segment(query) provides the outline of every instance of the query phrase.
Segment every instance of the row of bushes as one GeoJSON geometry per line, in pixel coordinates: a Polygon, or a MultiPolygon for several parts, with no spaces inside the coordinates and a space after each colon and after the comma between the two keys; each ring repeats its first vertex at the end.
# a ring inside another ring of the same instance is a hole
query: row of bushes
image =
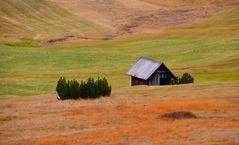
{"type": "Polygon", "coordinates": [[[183,77],[179,77],[177,76],[175,80],[174,78],[171,82],[171,84],[182,84],[193,83],[194,82],[194,78],[188,73],[185,73],[181,76],[183,77]]]}
{"type": "Polygon", "coordinates": [[[94,78],[90,78],[86,81],[82,81],[79,83],[78,81],[74,80],[70,80],[66,81],[65,77],[61,77],[58,81],[56,88],[56,90],[58,94],[58,99],[62,100],[71,99],[81,99],[97,98],[101,96],[110,96],[112,87],[108,84],[108,82],[106,78],[101,79],[101,78],[96,79],[98,80],[94,80],[94,78]]]}

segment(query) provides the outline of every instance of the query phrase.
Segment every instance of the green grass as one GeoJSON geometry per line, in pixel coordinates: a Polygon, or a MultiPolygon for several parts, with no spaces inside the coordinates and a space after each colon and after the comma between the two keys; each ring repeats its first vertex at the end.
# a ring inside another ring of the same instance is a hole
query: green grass
{"type": "Polygon", "coordinates": [[[56,82],[60,76],[64,76],[68,78],[83,79],[93,76],[106,76],[115,89],[128,86],[130,85],[130,77],[125,75],[127,71],[135,62],[140,56],[144,56],[159,60],[164,61],[172,71],[178,75],[182,74],[184,72],[190,72],[196,78],[196,83],[212,82],[219,81],[217,82],[239,81],[239,76],[237,73],[239,69],[238,63],[232,63],[239,61],[239,37],[230,37],[232,38],[219,39],[219,38],[203,40],[167,39],[139,40],[130,42],[128,41],[116,41],[99,44],[97,46],[68,48],[39,48],[17,47],[1,46],[0,51],[1,54],[0,59],[0,75],[0,95],[32,95],[44,93],[54,93],[56,82]]]}
{"type": "Polygon", "coordinates": [[[89,77],[106,76],[113,86],[113,91],[118,88],[130,86],[130,77],[126,76],[126,72],[137,60],[140,56],[144,56],[163,61],[176,75],[180,75],[185,72],[191,73],[195,78],[195,83],[218,83],[239,82],[239,28],[239,10],[235,9],[227,10],[217,15],[203,20],[199,20],[192,23],[171,28],[165,29],[164,33],[133,36],[109,41],[88,41],[77,43],[71,43],[59,44],[48,47],[43,47],[39,46],[40,38],[47,38],[63,35],[81,33],[89,35],[95,35],[106,34],[108,30],[76,16],[62,9],[50,2],[43,0],[36,4],[30,0],[20,0],[16,1],[10,0],[0,1],[0,25],[0,95],[19,95],[23,96],[40,94],[45,93],[54,93],[56,83],[60,76],[64,76],[70,79],[86,79],[89,77]],[[21,15],[20,18],[17,14],[21,15]]]}

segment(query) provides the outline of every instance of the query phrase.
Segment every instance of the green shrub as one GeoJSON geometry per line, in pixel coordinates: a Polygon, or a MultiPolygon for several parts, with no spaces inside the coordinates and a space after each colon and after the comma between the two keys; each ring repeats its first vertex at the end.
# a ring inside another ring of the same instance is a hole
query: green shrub
{"type": "Polygon", "coordinates": [[[66,87],[67,83],[65,77],[61,77],[58,81],[56,89],[57,92],[59,97],[57,98],[62,100],[66,99],[66,93],[65,95],[66,87]]]}
{"type": "Polygon", "coordinates": [[[82,81],[79,83],[75,80],[71,80],[66,82],[66,79],[63,77],[61,77],[58,81],[56,89],[58,96],[57,98],[62,100],[69,99],[81,99],[79,98],[86,99],[92,99],[97,98],[101,96],[110,96],[112,87],[108,84],[108,82],[106,78],[100,79],[98,76],[98,78],[95,82],[94,78],[90,78],[85,82],[86,81],[82,81]]]}
{"type": "Polygon", "coordinates": [[[182,77],[178,77],[177,75],[176,79],[171,80],[171,84],[182,84],[193,83],[194,82],[194,78],[188,73],[184,73],[182,77]]]}
{"type": "Polygon", "coordinates": [[[93,78],[89,78],[87,81],[86,86],[87,90],[86,88],[87,96],[89,98],[96,98],[98,95],[96,91],[97,87],[96,89],[96,84],[93,78]]]}
{"type": "Polygon", "coordinates": [[[72,99],[78,99],[79,93],[79,83],[75,80],[70,80],[72,81],[68,81],[69,85],[69,97],[72,99]]]}
{"type": "Polygon", "coordinates": [[[184,73],[183,76],[182,75],[180,82],[181,80],[181,84],[192,83],[194,82],[194,78],[188,73],[184,73]]]}
{"type": "Polygon", "coordinates": [[[171,84],[180,84],[180,78],[177,76],[176,75],[176,79],[171,79],[171,84]]]}
{"type": "Polygon", "coordinates": [[[81,81],[79,88],[79,95],[81,98],[86,99],[88,95],[87,90],[86,82],[85,81],[81,81]]]}
{"type": "Polygon", "coordinates": [[[111,93],[111,85],[110,87],[106,79],[107,78],[102,78],[104,79],[101,81],[102,85],[101,83],[102,89],[101,87],[102,91],[101,90],[102,94],[100,95],[105,96],[109,96],[111,93]]]}

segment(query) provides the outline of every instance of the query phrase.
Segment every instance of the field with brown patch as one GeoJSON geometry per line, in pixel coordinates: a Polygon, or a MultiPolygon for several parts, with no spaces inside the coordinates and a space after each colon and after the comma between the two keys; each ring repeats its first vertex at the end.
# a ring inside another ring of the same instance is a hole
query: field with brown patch
{"type": "Polygon", "coordinates": [[[56,99],[55,94],[34,96],[30,97],[19,97],[15,96],[7,97],[2,97],[0,103],[1,108],[0,129],[0,143],[5,145],[10,144],[85,144],[136,144],[134,145],[143,144],[201,144],[206,145],[217,144],[234,145],[239,144],[239,108],[238,104],[239,100],[239,83],[229,83],[227,84],[203,84],[157,87],[130,87],[118,89],[114,91],[112,96],[93,100],[60,101],[56,99]],[[162,119],[160,115],[175,111],[190,111],[198,117],[194,119],[162,119]]]}
{"type": "Polygon", "coordinates": [[[44,145],[51,144],[56,145],[60,144],[107,145],[159,145],[189,144],[216,145],[239,145],[239,139],[239,34],[239,0],[167,0],[163,1],[155,0],[0,0],[0,145],[8,145],[35,144],[44,145]],[[186,72],[190,73],[195,79],[195,84],[153,87],[144,86],[130,87],[130,80],[125,74],[140,56],[146,57],[165,62],[175,75],[181,75],[186,72]],[[92,100],[74,100],[61,101],[56,99],[55,86],[57,81],[62,75],[69,79],[85,80],[90,77],[107,77],[113,89],[113,96],[92,100]],[[186,112],[193,118],[169,118],[176,113],[186,112]]]}

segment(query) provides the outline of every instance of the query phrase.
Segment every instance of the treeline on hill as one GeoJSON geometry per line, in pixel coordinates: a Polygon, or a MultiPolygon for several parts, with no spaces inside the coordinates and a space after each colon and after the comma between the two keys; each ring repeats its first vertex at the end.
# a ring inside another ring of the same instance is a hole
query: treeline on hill
{"type": "Polygon", "coordinates": [[[193,83],[194,82],[194,78],[188,73],[185,73],[181,76],[183,77],[178,77],[177,75],[176,79],[171,80],[171,84],[182,84],[193,83]]]}
{"type": "Polygon", "coordinates": [[[90,99],[97,98],[101,96],[110,96],[112,87],[109,85],[107,79],[105,78],[102,79],[98,77],[97,81],[96,79],[95,81],[94,78],[90,78],[86,81],[81,81],[80,83],[76,80],[70,80],[66,81],[65,77],[61,77],[58,81],[56,88],[57,94],[58,92],[58,96],[57,98],[61,100],[72,99],[90,99]]]}

